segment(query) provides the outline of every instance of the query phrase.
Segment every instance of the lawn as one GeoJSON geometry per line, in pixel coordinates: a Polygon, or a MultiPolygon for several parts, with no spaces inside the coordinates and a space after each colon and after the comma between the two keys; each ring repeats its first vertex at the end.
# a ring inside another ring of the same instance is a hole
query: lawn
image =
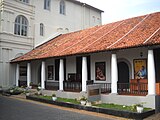
{"type": "MultiPolygon", "coordinates": [[[[122,105],[110,103],[111,104],[104,103],[100,104],[96,104],[92,103],[92,106],[103,108],[110,109],[118,110],[125,111],[136,112],[136,106],[135,105],[131,106],[122,105]]],[[[76,104],[80,104],[80,102],[75,99],[71,99],[63,98],[58,97],[56,101],[59,102],[63,102],[76,104]]],[[[39,95],[35,97],[37,97],[43,99],[52,100],[52,96],[45,96],[39,95]]],[[[150,108],[144,108],[144,111],[148,111],[152,109],[150,108]]]]}
{"type": "MultiPolygon", "coordinates": [[[[136,108],[133,104],[133,106],[129,106],[116,104],[110,103],[112,104],[103,103],[102,104],[94,105],[96,104],[92,105],[97,107],[110,109],[120,110],[127,111],[136,112],[136,108]]],[[[151,110],[151,108],[144,108],[144,112],[145,111],[151,110]]]]}
{"type": "MultiPolygon", "coordinates": [[[[81,103],[74,99],[60,98],[59,96],[56,101],[59,102],[63,102],[76,104],[80,104],[81,103]]],[[[45,96],[40,95],[36,96],[36,97],[49,100],[52,100],[52,96],[45,96]]]]}

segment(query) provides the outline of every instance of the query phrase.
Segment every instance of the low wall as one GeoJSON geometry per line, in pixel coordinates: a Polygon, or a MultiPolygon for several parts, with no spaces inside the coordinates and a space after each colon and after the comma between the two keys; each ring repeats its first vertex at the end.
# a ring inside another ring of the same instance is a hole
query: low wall
{"type": "Polygon", "coordinates": [[[79,98],[83,96],[87,97],[87,93],[83,92],[77,93],[79,92],[75,93],[77,92],[70,92],[60,91],[56,91],[56,96],[58,97],[65,98],[69,98],[74,99],[79,98]]]}

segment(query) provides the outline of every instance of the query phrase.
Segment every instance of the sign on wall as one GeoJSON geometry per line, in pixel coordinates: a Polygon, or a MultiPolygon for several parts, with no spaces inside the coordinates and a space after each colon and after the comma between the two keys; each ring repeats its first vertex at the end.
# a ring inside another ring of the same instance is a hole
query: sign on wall
{"type": "Polygon", "coordinates": [[[147,59],[136,59],[132,62],[134,62],[134,78],[137,79],[146,79],[147,77],[147,59]]]}
{"type": "Polygon", "coordinates": [[[106,76],[105,72],[106,74],[105,69],[105,62],[96,62],[95,65],[95,76],[96,80],[101,81],[105,81],[106,80],[106,76]]]}

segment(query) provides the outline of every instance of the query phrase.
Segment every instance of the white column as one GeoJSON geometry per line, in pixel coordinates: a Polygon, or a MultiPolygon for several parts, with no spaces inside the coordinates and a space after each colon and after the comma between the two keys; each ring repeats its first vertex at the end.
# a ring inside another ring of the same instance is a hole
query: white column
{"type": "Polygon", "coordinates": [[[112,54],[111,59],[111,93],[116,94],[117,94],[117,88],[118,74],[117,63],[117,59],[116,54],[112,54]]]}
{"type": "Polygon", "coordinates": [[[155,80],[156,82],[155,74],[155,70],[154,55],[153,50],[148,50],[148,95],[155,95],[156,94],[155,89],[155,80]]]}
{"type": "Polygon", "coordinates": [[[19,86],[19,64],[17,64],[16,67],[16,86],[19,86]]]}
{"type": "Polygon", "coordinates": [[[63,91],[63,87],[64,75],[64,66],[63,59],[60,59],[59,73],[59,90],[62,91],[63,91]]]}
{"type": "Polygon", "coordinates": [[[27,87],[31,86],[30,85],[31,79],[31,64],[29,63],[27,63],[27,87]]]}
{"type": "Polygon", "coordinates": [[[86,92],[86,82],[88,77],[87,72],[87,57],[83,57],[82,60],[82,92],[86,92]]]}
{"type": "Polygon", "coordinates": [[[42,66],[41,71],[41,88],[44,89],[45,89],[45,62],[43,60],[42,63],[41,68],[42,66]]]}

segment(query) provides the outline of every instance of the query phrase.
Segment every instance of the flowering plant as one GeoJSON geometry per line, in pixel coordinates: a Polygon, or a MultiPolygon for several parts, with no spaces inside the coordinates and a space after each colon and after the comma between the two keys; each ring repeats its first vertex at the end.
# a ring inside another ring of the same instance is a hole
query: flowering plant
{"type": "Polygon", "coordinates": [[[41,89],[41,87],[39,85],[37,88],[37,91],[40,91],[41,89]]]}

